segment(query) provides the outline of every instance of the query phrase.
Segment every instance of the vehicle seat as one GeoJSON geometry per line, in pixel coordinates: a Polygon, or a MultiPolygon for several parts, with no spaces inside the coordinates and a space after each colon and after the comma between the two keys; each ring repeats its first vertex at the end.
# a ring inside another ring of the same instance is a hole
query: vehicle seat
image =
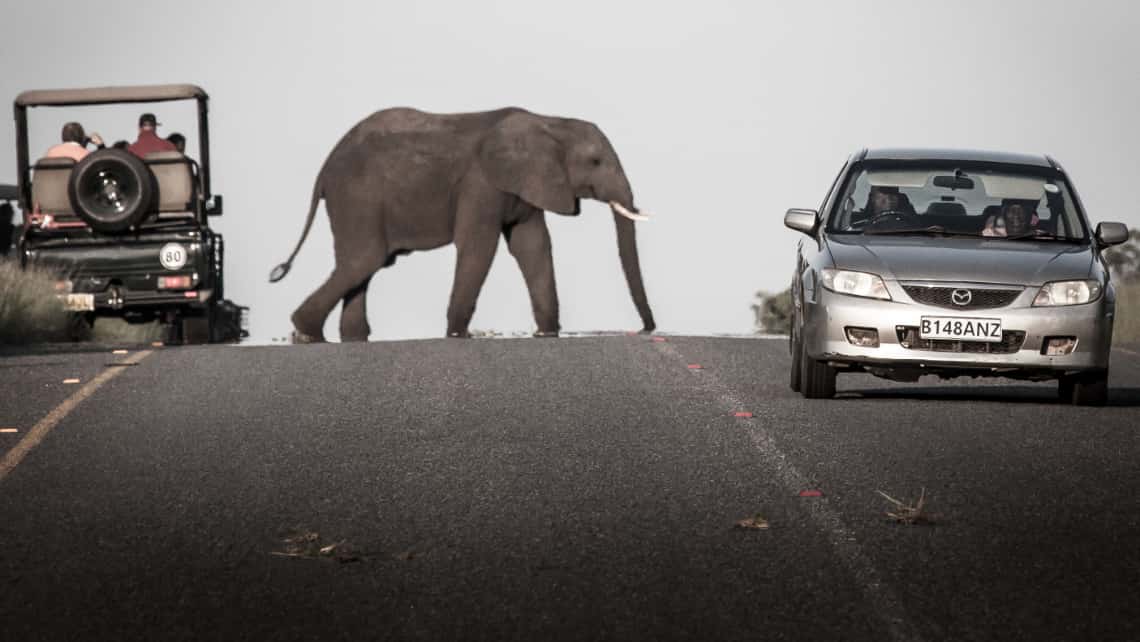
{"type": "Polygon", "coordinates": [[[43,158],[36,162],[32,179],[32,201],[33,209],[37,207],[42,214],[76,216],[71,206],[68,194],[68,183],[75,161],[70,158],[43,158]]]}
{"type": "Polygon", "coordinates": [[[958,202],[934,201],[928,205],[924,216],[954,217],[961,216],[966,216],[967,213],[964,205],[958,202]]]}
{"type": "Polygon", "coordinates": [[[161,218],[164,213],[193,213],[195,209],[195,193],[194,170],[192,161],[177,151],[160,151],[147,154],[144,160],[155,176],[158,187],[158,211],[161,218]]]}
{"type": "Polygon", "coordinates": [[[900,210],[909,215],[916,215],[916,210],[914,206],[911,202],[907,194],[903,193],[899,193],[899,210],[900,210]]]}

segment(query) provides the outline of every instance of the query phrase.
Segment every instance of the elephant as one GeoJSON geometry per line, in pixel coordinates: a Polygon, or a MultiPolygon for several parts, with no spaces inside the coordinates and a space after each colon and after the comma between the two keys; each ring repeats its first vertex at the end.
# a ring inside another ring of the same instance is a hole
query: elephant
{"type": "Polygon", "coordinates": [[[335,266],[329,278],[292,313],[294,343],[324,342],[323,325],[337,302],[342,302],[341,341],[366,341],[370,333],[365,306],[367,288],[376,271],[393,265],[399,256],[456,243],[457,259],[447,315],[447,337],[466,338],[478,296],[497,250],[500,233],[504,237],[528,287],[538,337],[556,337],[561,330],[549,232],[544,215],[546,211],[571,216],[580,214],[580,199],[589,198],[609,204],[614,217],[621,267],[646,334],[656,328],[643,285],[633,222],[649,218],[635,207],[629,182],[610,142],[595,124],[582,120],[539,115],[515,106],[487,112],[436,114],[405,107],[377,111],[351,128],[332,149],[318,173],[302,235],[290,257],[271,272],[270,283],[285,277],[309,232],[320,200],[324,199],[334,240],[335,266]]]}

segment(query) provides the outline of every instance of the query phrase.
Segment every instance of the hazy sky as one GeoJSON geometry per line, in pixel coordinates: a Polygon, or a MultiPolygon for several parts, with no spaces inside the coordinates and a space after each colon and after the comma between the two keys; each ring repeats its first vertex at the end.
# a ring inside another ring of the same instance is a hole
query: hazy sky
{"type": "MultiPolygon", "coordinates": [[[[283,3],[269,2],[5,2],[10,20],[0,43],[0,98],[11,101],[23,89],[179,82],[198,83],[210,93],[214,192],[225,194],[227,212],[213,223],[227,236],[227,295],[252,309],[253,339],[262,342],[289,334],[289,314],[332,270],[331,236],[323,209],[288,278],[268,285],[269,269],[286,258],[300,233],[315,174],[334,143],[354,123],[379,108],[407,105],[438,112],[475,111],[515,104],[537,112],[593,120],[607,133],[622,159],[639,205],[655,216],[638,229],[647,292],[661,330],[693,333],[750,331],[752,292],[782,289],[789,282],[797,235],[781,226],[788,207],[816,207],[847,155],[862,146],[944,146],[1050,153],[1070,171],[1091,218],[1140,226],[1140,210],[1132,193],[1140,172],[1140,9],[1132,2],[1041,2],[677,3],[596,1],[283,3]]],[[[568,330],[635,329],[639,324],[621,272],[608,208],[589,201],[577,219],[550,214],[563,327],[568,330]]],[[[373,279],[368,304],[374,339],[443,336],[454,261],[453,247],[408,256],[373,279]]],[[[501,247],[471,327],[508,331],[534,328],[526,289],[512,257],[501,247]]],[[[139,107],[87,113],[34,109],[33,156],[54,142],[61,122],[75,116],[110,141],[133,137],[139,107]]],[[[160,133],[193,132],[192,109],[159,105],[160,133]]],[[[15,181],[14,128],[0,131],[0,182],[15,181]]],[[[338,311],[329,319],[325,333],[336,338],[338,311]]]]}

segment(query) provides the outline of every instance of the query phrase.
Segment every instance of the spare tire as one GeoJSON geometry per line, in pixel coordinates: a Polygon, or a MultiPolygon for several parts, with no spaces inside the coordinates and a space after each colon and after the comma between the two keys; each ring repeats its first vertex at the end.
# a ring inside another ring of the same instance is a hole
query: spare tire
{"type": "Polygon", "coordinates": [[[143,161],[128,151],[117,149],[103,149],[90,154],[78,162],[73,169],[68,184],[68,195],[74,212],[95,230],[108,233],[124,232],[141,223],[154,209],[158,190],[156,178],[143,161]]]}

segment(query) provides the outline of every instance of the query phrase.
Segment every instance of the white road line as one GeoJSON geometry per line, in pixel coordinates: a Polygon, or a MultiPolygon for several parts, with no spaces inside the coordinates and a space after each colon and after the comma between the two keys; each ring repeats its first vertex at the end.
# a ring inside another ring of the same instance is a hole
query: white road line
{"type": "MultiPolygon", "coordinates": [[[[865,599],[893,641],[918,641],[922,638],[911,623],[900,600],[891,587],[887,584],[859,544],[854,534],[825,497],[806,499],[802,505],[816,526],[825,533],[839,560],[861,590],[865,599]]],[[[765,426],[781,419],[765,408],[753,408],[754,419],[748,423],[749,436],[767,470],[771,471],[792,497],[801,490],[813,487],[811,480],[798,470],[786,454],[781,451],[765,426]]],[[[707,369],[694,372],[691,377],[701,381],[700,385],[710,392],[725,409],[742,408],[748,406],[707,369]]],[[[671,343],[653,343],[654,347],[683,364],[688,362],[671,343]]]]}
{"type": "MultiPolygon", "coordinates": [[[[42,442],[55,426],[67,416],[80,403],[92,395],[104,384],[123,372],[125,368],[109,367],[66,399],[32,427],[20,441],[0,459],[0,482],[35,448],[42,442]]],[[[135,354],[120,363],[133,365],[140,362],[152,352],[147,350],[135,354]]]]}

